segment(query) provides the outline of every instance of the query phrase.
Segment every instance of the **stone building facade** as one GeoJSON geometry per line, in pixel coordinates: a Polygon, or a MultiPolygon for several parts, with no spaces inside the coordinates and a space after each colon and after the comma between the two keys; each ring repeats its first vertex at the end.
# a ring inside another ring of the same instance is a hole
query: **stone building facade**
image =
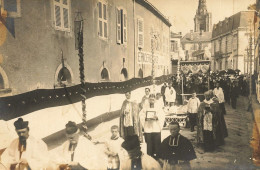
{"type": "MultiPolygon", "coordinates": [[[[218,23],[213,26],[211,45],[212,47],[212,55],[214,59],[214,70],[239,69],[243,73],[248,73],[249,60],[248,53],[250,28],[252,33],[254,32],[253,19],[254,21],[254,11],[242,11],[233,15],[218,23]]],[[[254,49],[254,44],[252,48],[254,49]]],[[[254,41],[254,39],[251,40],[254,41]]]]}
{"type": "Polygon", "coordinates": [[[143,77],[151,75],[151,34],[155,32],[158,36],[155,54],[157,75],[170,73],[171,67],[169,49],[170,28],[171,24],[162,13],[146,0],[89,0],[87,1],[77,0],[0,0],[1,10],[1,21],[7,22],[0,22],[0,29],[1,33],[0,40],[0,96],[13,95],[33,90],[39,88],[50,89],[79,84],[79,61],[78,52],[75,47],[74,22],[77,12],[81,12],[81,15],[84,20],[83,31],[84,43],[83,47],[84,53],[85,77],[86,82],[123,81],[135,77],[143,77]]]}

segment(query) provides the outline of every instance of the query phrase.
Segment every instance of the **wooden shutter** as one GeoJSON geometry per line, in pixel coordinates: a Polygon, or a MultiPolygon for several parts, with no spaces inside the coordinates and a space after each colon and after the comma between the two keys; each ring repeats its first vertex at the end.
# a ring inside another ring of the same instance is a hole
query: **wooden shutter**
{"type": "Polygon", "coordinates": [[[107,38],[108,37],[107,33],[108,33],[107,29],[108,31],[107,20],[107,5],[105,4],[103,4],[103,21],[104,27],[103,25],[104,33],[104,37],[107,38]]]}
{"type": "Polygon", "coordinates": [[[103,37],[103,27],[102,16],[103,18],[102,13],[102,3],[100,2],[98,2],[99,18],[98,16],[99,20],[98,18],[99,33],[99,36],[103,37]]]}
{"type": "Polygon", "coordinates": [[[117,26],[116,30],[117,32],[116,36],[117,34],[117,43],[120,44],[121,44],[121,10],[117,8],[116,13],[117,19],[116,23],[117,22],[116,26],[117,26]]]}
{"type": "Polygon", "coordinates": [[[123,43],[126,43],[127,41],[127,15],[125,11],[123,14],[123,43]]]}
{"type": "Polygon", "coordinates": [[[144,30],[143,19],[139,18],[137,21],[138,36],[138,48],[143,48],[144,46],[144,30]]]}
{"type": "Polygon", "coordinates": [[[55,5],[55,26],[60,27],[61,27],[61,13],[60,6],[55,5]]]}

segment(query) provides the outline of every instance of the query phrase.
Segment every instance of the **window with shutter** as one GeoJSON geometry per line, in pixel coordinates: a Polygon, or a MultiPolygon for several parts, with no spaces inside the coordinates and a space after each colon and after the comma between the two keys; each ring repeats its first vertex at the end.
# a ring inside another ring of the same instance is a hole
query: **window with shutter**
{"type": "Polygon", "coordinates": [[[123,43],[126,43],[127,41],[127,15],[125,11],[123,14],[123,43]]]}
{"type": "Polygon", "coordinates": [[[117,8],[116,11],[116,20],[117,18],[116,23],[117,21],[116,26],[117,42],[119,44],[126,44],[127,40],[127,14],[125,9],[121,8],[117,8]]]}
{"type": "Polygon", "coordinates": [[[117,30],[116,28],[117,32],[117,43],[120,44],[121,44],[121,13],[120,9],[117,9],[116,14],[117,12],[117,30]]]}
{"type": "Polygon", "coordinates": [[[98,2],[98,33],[99,37],[106,39],[108,38],[108,24],[107,19],[108,21],[107,14],[107,4],[104,2],[100,2],[102,1],[98,2]]]}
{"type": "Polygon", "coordinates": [[[138,31],[138,48],[143,48],[144,46],[144,28],[143,19],[139,18],[137,21],[137,25],[138,29],[137,27],[138,31]]]}
{"type": "Polygon", "coordinates": [[[69,17],[70,5],[69,0],[53,0],[54,8],[54,15],[55,29],[63,31],[70,31],[70,22],[69,17]]]}

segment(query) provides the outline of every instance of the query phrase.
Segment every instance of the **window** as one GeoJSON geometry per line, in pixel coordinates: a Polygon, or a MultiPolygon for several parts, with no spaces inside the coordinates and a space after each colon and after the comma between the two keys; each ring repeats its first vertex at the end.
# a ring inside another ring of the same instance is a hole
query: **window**
{"type": "Polygon", "coordinates": [[[141,68],[140,68],[138,72],[138,76],[139,78],[143,78],[143,72],[141,68]]]}
{"type": "Polygon", "coordinates": [[[108,37],[108,25],[107,10],[107,4],[103,2],[98,2],[98,29],[99,27],[98,32],[99,37],[107,39],[108,37]]]}
{"type": "Polygon", "coordinates": [[[8,15],[8,17],[14,18],[17,17],[21,17],[21,0],[0,0],[0,3],[1,7],[5,8],[3,9],[7,11],[8,15]]]}
{"type": "Polygon", "coordinates": [[[124,81],[128,79],[128,73],[126,68],[123,68],[121,71],[121,81],[124,81]]]}
{"type": "Polygon", "coordinates": [[[177,52],[178,50],[178,45],[177,41],[171,41],[171,52],[177,52]]]}
{"type": "Polygon", "coordinates": [[[55,27],[57,30],[66,31],[70,31],[70,22],[69,18],[70,6],[69,0],[54,0],[54,15],[55,27]]]}
{"type": "Polygon", "coordinates": [[[144,23],[142,18],[139,18],[137,21],[138,36],[138,48],[143,48],[144,46],[144,23]]]}
{"type": "Polygon", "coordinates": [[[64,67],[59,71],[57,79],[58,83],[60,86],[67,85],[68,85],[72,83],[72,79],[70,71],[65,67],[64,67]]]}
{"type": "Polygon", "coordinates": [[[105,68],[103,68],[101,72],[101,79],[104,80],[109,80],[109,74],[107,69],[105,68]]]}
{"type": "Polygon", "coordinates": [[[117,43],[119,44],[123,44],[127,42],[127,15],[126,10],[118,8],[117,9],[117,13],[116,11],[117,17],[117,43]]]}

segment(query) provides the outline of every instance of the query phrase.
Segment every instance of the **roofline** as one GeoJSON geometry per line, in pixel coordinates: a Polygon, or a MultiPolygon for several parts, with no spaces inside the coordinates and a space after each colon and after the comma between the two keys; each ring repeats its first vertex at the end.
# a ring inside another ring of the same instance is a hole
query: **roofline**
{"type": "Polygon", "coordinates": [[[171,27],[172,25],[168,19],[153,5],[149,2],[147,1],[149,0],[133,0],[144,7],[150,11],[164,22],[167,26],[171,27]]]}

